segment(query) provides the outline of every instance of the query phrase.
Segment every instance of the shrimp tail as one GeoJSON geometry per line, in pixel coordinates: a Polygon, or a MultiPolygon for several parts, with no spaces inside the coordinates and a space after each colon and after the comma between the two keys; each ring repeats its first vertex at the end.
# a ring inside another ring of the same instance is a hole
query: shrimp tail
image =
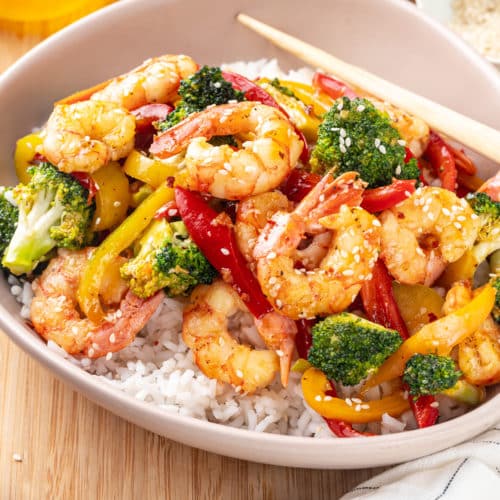
{"type": "Polygon", "coordinates": [[[265,342],[267,347],[276,351],[279,357],[280,363],[280,375],[282,384],[285,388],[288,383],[290,368],[295,348],[295,336],[297,332],[297,328],[294,321],[277,312],[273,311],[256,320],[256,326],[259,333],[265,342]]]}

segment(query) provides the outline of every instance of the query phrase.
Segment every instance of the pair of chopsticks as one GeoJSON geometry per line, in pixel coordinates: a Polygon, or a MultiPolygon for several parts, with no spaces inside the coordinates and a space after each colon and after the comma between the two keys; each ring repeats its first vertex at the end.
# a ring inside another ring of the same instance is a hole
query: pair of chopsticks
{"type": "Polygon", "coordinates": [[[303,61],[326,72],[334,74],[347,83],[362,89],[380,99],[388,102],[424,120],[431,128],[440,132],[500,164],[500,132],[448,108],[400,87],[356,66],[347,63],[318,48],[242,13],[236,15],[239,22],[262,36],[284,50],[294,55],[303,61]]]}

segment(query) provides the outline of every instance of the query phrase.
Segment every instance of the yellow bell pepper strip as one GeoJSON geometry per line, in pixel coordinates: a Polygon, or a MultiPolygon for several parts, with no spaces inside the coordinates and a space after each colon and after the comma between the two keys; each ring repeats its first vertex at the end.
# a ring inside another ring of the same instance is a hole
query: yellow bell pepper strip
{"type": "Polygon", "coordinates": [[[280,80],[281,84],[292,91],[295,96],[308,106],[310,106],[317,117],[321,116],[329,110],[334,103],[334,99],[333,99],[325,93],[318,89],[317,89],[310,85],[303,83],[284,80],[280,80]]]}
{"type": "Polygon", "coordinates": [[[303,133],[307,140],[315,142],[317,140],[318,128],[321,122],[319,118],[312,113],[304,103],[294,97],[285,94],[275,87],[266,79],[262,79],[257,82],[260,87],[261,87],[274,98],[274,99],[287,113],[290,119],[301,132],[303,133]]]}
{"type": "Polygon", "coordinates": [[[486,392],[484,387],[471,384],[462,378],[451,388],[444,391],[441,393],[461,403],[473,406],[480,404],[486,397],[486,392]]]}
{"type": "Polygon", "coordinates": [[[162,160],[150,158],[144,154],[134,149],[129,155],[126,160],[123,167],[124,172],[130,176],[154,187],[158,187],[169,177],[175,176],[178,173],[177,162],[175,161],[162,160]]]}
{"type": "Polygon", "coordinates": [[[25,184],[28,183],[31,177],[27,171],[28,167],[32,165],[32,161],[37,153],[37,146],[42,144],[43,140],[38,133],[32,133],[21,138],[17,141],[14,156],[14,163],[17,176],[21,183],[25,184]]]}
{"type": "Polygon", "coordinates": [[[91,226],[91,231],[100,231],[112,228],[119,224],[126,216],[129,205],[130,197],[128,179],[118,162],[111,162],[91,174],[91,176],[97,189],[95,196],[95,201],[96,207],[93,220],[91,226]]]}
{"type": "Polygon", "coordinates": [[[423,285],[408,285],[395,282],[392,284],[394,297],[401,315],[411,336],[421,329],[424,325],[441,317],[444,300],[434,289],[423,285]]]}
{"type": "Polygon", "coordinates": [[[121,225],[110,234],[99,246],[93,254],[89,261],[78,287],[77,296],[81,310],[91,321],[98,322],[103,319],[104,314],[99,297],[102,279],[107,267],[122,251],[130,246],[137,237],[148,225],[153,218],[157,210],[174,198],[174,190],[165,184],[159,187],[124,220],[121,225]]]}
{"type": "Polygon", "coordinates": [[[437,285],[442,287],[449,288],[455,283],[459,281],[468,280],[472,279],[476,270],[478,263],[472,252],[470,250],[466,250],[464,254],[456,261],[449,264],[441,276],[437,279],[437,285]]]}
{"type": "Polygon", "coordinates": [[[366,423],[381,420],[383,414],[387,413],[393,417],[397,417],[410,408],[408,399],[405,399],[403,392],[399,391],[381,399],[357,404],[353,402],[350,406],[344,399],[330,396],[326,393],[331,389],[331,384],[329,383],[325,374],[316,368],[310,368],[302,376],[301,382],[304,398],[308,405],[322,416],[331,419],[336,419],[351,423],[366,423]]]}
{"type": "Polygon", "coordinates": [[[433,322],[426,325],[418,332],[406,340],[395,353],[390,356],[380,367],[378,371],[365,383],[362,393],[375,386],[398,377],[403,374],[406,363],[410,357],[417,353],[422,354],[434,353],[444,356],[449,355],[452,348],[460,343],[479,328],[489,315],[495,303],[495,289],[487,283],[473,299],[464,306],[449,314],[433,322]]]}

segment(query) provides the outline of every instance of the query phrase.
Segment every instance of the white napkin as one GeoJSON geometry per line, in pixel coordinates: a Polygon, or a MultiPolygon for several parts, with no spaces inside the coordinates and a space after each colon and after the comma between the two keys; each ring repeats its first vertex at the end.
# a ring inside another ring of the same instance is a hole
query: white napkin
{"type": "Polygon", "coordinates": [[[469,441],[449,449],[412,461],[389,470],[359,485],[340,499],[343,500],[442,500],[500,500],[500,424],[469,441]]]}

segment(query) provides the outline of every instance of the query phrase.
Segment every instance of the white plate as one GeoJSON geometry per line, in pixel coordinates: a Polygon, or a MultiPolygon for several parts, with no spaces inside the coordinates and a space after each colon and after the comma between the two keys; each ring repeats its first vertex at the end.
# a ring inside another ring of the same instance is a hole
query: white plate
{"type": "MultiPolygon", "coordinates": [[[[400,0],[371,2],[364,0],[310,0],[306,2],[223,0],[215,2],[149,0],[120,2],[77,23],[48,40],[29,53],[0,78],[0,155],[2,166],[0,184],[12,184],[16,182],[11,160],[15,140],[44,121],[50,112],[53,101],[76,90],[104,80],[136,65],[146,58],[164,53],[187,53],[202,63],[213,64],[234,60],[278,56],[285,66],[301,66],[300,62],[289,57],[237,24],[233,18],[237,12],[244,11],[415,91],[423,94],[495,127],[500,127],[500,80],[496,72],[466,45],[439,25],[420,14],[415,7],[400,0]]],[[[256,433],[169,414],[113,389],[53,353],[20,319],[18,305],[10,295],[4,279],[0,283],[0,325],[17,344],[63,380],[95,402],[126,419],[157,433],[190,445],[234,457],[280,465],[319,468],[355,468],[385,465],[409,460],[458,443],[484,430],[500,419],[500,396],[489,395],[489,400],[478,408],[455,420],[426,429],[364,439],[325,440],[256,433]]],[[[484,175],[493,173],[498,168],[487,162],[481,162],[484,175]]]]}

